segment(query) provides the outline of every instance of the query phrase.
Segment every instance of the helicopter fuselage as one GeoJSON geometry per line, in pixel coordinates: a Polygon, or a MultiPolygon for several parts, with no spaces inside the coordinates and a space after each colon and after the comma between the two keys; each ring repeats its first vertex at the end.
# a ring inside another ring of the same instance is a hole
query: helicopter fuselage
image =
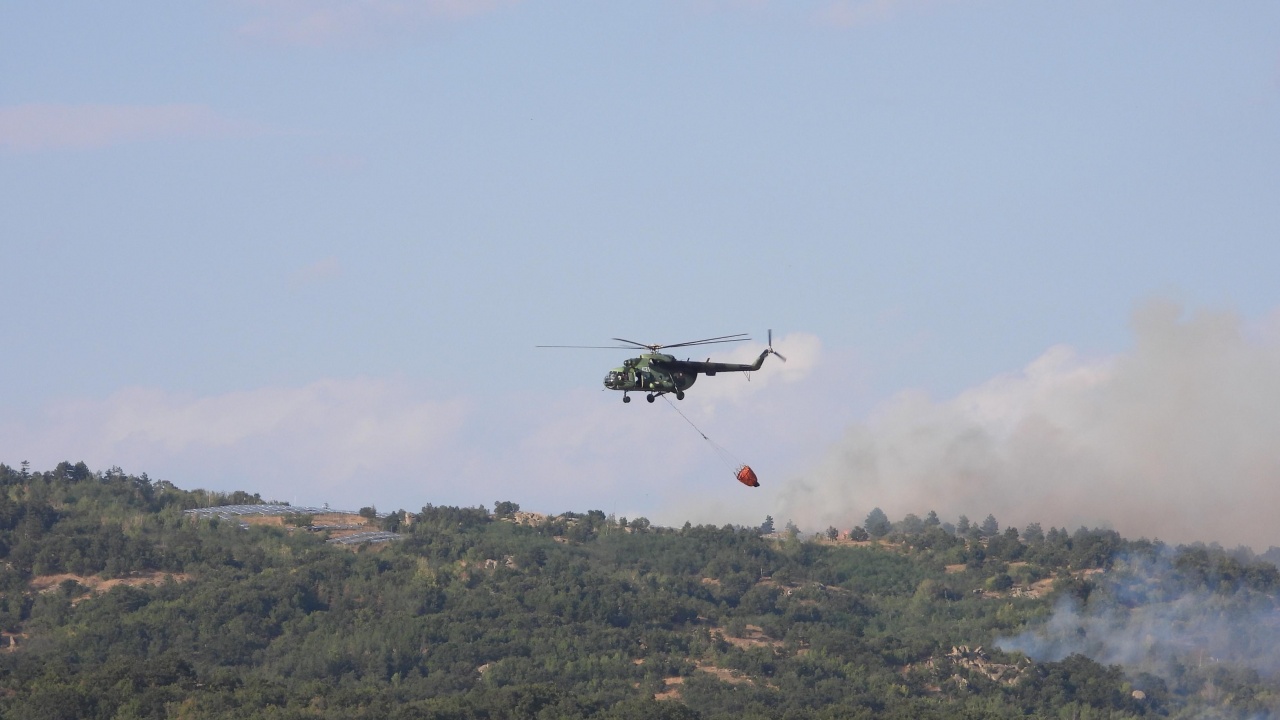
{"type": "Polygon", "coordinates": [[[721,363],[684,360],[678,360],[673,356],[662,353],[648,353],[626,360],[623,365],[610,371],[604,379],[604,386],[609,389],[626,392],[641,391],[658,394],[675,393],[681,399],[685,391],[695,383],[699,374],[713,376],[720,372],[746,372],[759,370],[771,350],[765,350],[753,364],[721,363]]]}
{"type": "Polygon", "coordinates": [[[680,366],[682,362],[669,355],[658,353],[650,353],[626,360],[623,365],[610,371],[603,380],[606,388],[619,391],[682,392],[692,386],[696,380],[697,373],[687,371],[680,366]]]}

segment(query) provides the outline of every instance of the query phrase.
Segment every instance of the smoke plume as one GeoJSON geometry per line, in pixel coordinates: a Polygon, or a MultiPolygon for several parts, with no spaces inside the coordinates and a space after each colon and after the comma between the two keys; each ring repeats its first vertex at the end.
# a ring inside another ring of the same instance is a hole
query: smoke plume
{"type": "Polygon", "coordinates": [[[1280,544],[1274,513],[1280,502],[1280,346],[1275,337],[1251,337],[1238,315],[1226,312],[1200,312],[1186,318],[1178,305],[1155,301],[1139,309],[1132,318],[1133,348],[1120,356],[1099,360],[1082,359],[1068,347],[1053,347],[1019,373],[996,378],[942,403],[919,393],[902,393],[866,421],[852,426],[813,473],[791,485],[783,514],[812,527],[856,525],[876,505],[895,518],[933,508],[945,516],[995,514],[1004,524],[1099,525],[1112,527],[1128,537],[1147,536],[1176,541],[1213,540],[1262,548],[1280,544]]]}
{"type": "Polygon", "coordinates": [[[1248,668],[1270,677],[1280,673],[1280,612],[1274,593],[1275,567],[1256,561],[1249,570],[1258,574],[1262,588],[1251,587],[1246,578],[1206,576],[1180,572],[1171,561],[1168,551],[1155,558],[1126,558],[1113,571],[1097,577],[1098,586],[1083,604],[1074,595],[1064,594],[1048,621],[1015,637],[999,639],[996,644],[1006,651],[1019,651],[1038,661],[1058,661],[1072,654],[1083,654],[1103,664],[1120,664],[1131,672],[1147,672],[1173,684],[1189,670],[1224,664],[1248,668]]]}

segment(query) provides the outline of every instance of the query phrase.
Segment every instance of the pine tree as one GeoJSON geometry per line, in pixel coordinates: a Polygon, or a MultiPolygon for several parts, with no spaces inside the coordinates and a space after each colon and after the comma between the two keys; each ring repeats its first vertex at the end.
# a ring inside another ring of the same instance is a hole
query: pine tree
{"type": "Polygon", "coordinates": [[[988,538],[995,536],[999,531],[999,524],[992,514],[989,514],[982,523],[981,528],[982,536],[988,538]]]}
{"type": "Polygon", "coordinates": [[[868,515],[863,526],[872,537],[878,538],[887,535],[891,529],[891,524],[887,516],[880,508],[876,507],[868,515]]]}
{"type": "Polygon", "coordinates": [[[760,532],[763,534],[771,534],[775,532],[774,521],[771,515],[767,515],[764,521],[760,527],[760,532]]]}

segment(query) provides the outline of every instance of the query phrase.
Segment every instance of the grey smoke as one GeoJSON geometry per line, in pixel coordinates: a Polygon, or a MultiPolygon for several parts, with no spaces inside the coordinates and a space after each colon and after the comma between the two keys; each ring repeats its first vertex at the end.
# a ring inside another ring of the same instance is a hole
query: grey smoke
{"type": "Polygon", "coordinates": [[[1014,637],[998,639],[995,645],[1007,651],[1019,651],[1037,661],[1057,661],[1073,654],[1083,654],[1103,664],[1119,664],[1131,672],[1147,672],[1173,683],[1183,670],[1221,663],[1250,668],[1270,677],[1280,673],[1280,611],[1275,597],[1240,584],[1227,587],[1187,587],[1169,563],[1167,555],[1154,560],[1132,558],[1121,561],[1113,571],[1097,577],[1098,587],[1083,604],[1070,594],[1062,596],[1049,620],[1014,637]]]}
{"type": "Polygon", "coordinates": [[[1251,333],[1238,315],[1228,312],[1198,312],[1188,317],[1172,302],[1151,302],[1132,315],[1133,348],[1116,357],[1086,360],[1067,347],[1052,347],[1019,373],[997,377],[950,400],[936,401],[919,392],[904,393],[852,427],[814,470],[790,486],[780,513],[807,527],[852,526],[878,505],[894,519],[933,508],[945,516],[995,514],[1004,526],[1034,522],[1071,528],[1081,525],[1112,527],[1128,537],[1145,536],[1180,542],[1207,540],[1264,548],[1280,543],[1275,509],[1280,505],[1280,347],[1275,334],[1251,333]]]}

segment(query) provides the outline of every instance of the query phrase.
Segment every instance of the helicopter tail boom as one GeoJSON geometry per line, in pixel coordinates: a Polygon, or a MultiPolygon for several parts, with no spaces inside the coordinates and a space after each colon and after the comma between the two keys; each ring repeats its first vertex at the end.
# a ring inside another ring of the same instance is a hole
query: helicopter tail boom
{"type": "Polygon", "coordinates": [[[768,346],[759,356],[754,363],[749,364],[729,363],[721,363],[689,361],[677,361],[671,364],[677,365],[686,370],[711,376],[721,372],[751,372],[760,370],[764,361],[769,355],[776,355],[781,361],[786,362],[786,358],[772,348],[772,331],[768,330],[768,346]]]}
{"type": "Polygon", "coordinates": [[[754,363],[747,364],[737,363],[722,363],[706,361],[675,361],[663,363],[663,365],[689,372],[706,374],[712,376],[722,372],[752,372],[761,369],[766,356],[777,353],[767,348],[760,355],[754,363]]]}

